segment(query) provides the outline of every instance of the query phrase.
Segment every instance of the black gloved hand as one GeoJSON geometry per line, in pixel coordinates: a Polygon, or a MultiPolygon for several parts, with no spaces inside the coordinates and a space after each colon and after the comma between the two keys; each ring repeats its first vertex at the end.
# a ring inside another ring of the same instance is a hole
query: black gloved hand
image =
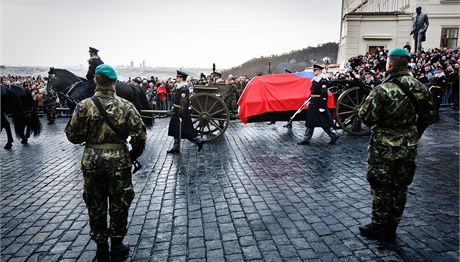
{"type": "Polygon", "coordinates": [[[129,155],[131,162],[137,161],[136,160],[138,156],[137,157],[133,150],[131,150],[129,151],[129,155]]]}

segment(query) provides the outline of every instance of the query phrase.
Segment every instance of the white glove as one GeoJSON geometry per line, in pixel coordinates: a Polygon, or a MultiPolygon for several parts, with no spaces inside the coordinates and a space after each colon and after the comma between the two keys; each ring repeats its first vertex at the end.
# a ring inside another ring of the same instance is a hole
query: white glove
{"type": "Polygon", "coordinates": [[[322,112],[320,113],[327,111],[325,109],[321,108],[320,107],[319,112],[322,112]]]}

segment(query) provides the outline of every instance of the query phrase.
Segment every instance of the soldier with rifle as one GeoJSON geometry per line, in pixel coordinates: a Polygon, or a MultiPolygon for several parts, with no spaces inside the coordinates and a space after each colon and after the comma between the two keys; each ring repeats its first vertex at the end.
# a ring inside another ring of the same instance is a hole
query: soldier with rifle
{"type": "Polygon", "coordinates": [[[173,99],[173,114],[170,120],[168,132],[168,136],[174,137],[174,143],[172,148],[167,151],[167,153],[171,153],[173,154],[180,153],[180,147],[181,139],[183,138],[187,139],[197,145],[199,152],[202,149],[204,142],[198,134],[193,125],[189,109],[190,101],[190,95],[189,86],[186,80],[188,75],[184,72],[177,70],[177,79],[176,77],[177,84],[173,99]]]}
{"type": "Polygon", "coordinates": [[[144,151],[146,140],[146,129],[140,115],[131,102],[115,95],[115,83],[117,79],[117,75],[114,69],[103,63],[96,68],[94,80],[97,84],[95,95],[80,102],[76,107],[72,117],[66,127],[65,132],[69,141],[75,144],[86,143],[81,163],[84,177],[84,188],[83,197],[87,207],[90,223],[90,235],[97,244],[96,258],[100,261],[117,261],[126,258],[129,254],[129,247],[122,242],[127,232],[128,211],[134,195],[131,169],[136,160],[144,151]],[[130,137],[131,150],[129,152],[126,140],[130,137]],[[110,226],[107,225],[107,209],[110,215],[110,226]],[[109,253],[108,239],[109,235],[111,239],[111,249],[109,253]]]}
{"type": "Polygon", "coordinates": [[[324,78],[322,74],[323,67],[315,64],[313,67],[315,76],[312,80],[311,91],[311,95],[310,95],[305,126],[307,127],[303,140],[297,143],[299,145],[308,145],[313,135],[314,129],[316,127],[321,127],[328,135],[331,139],[329,144],[335,144],[339,137],[339,136],[332,131],[332,127],[334,126],[331,114],[327,106],[328,91],[327,87],[328,83],[327,79],[324,78]]]}

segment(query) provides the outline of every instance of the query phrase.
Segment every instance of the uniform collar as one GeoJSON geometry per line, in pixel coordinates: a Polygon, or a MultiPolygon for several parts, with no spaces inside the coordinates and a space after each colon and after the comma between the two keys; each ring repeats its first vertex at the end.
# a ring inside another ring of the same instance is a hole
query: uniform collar
{"type": "Polygon", "coordinates": [[[185,86],[187,86],[187,82],[185,81],[184,81],[180,83],[177,83],[177,88],[181,88],[185,86]]]}
{"type": "Polygon", "coordinates": [[[323,74],[319,74],[319,75],[313,77],[313,80],[318,81],[322,79],[323,78],[323,74]]]}
{"type": "Polygon", "coordinates": [[[384,82],[386,82],[395,77],[397,77],[405,75],[410,75],[409,73],[409,69],[405,66],[401,67],[396,67],[391,69],[386,72],[386,76],[384,80],[384,82]]]}
{"type": "Polygon", "coordinates": [[[95,95],[98,96],[114,96],[115,94],[115,90],[113,86],[105,86],[97,85],[95,95]]]}

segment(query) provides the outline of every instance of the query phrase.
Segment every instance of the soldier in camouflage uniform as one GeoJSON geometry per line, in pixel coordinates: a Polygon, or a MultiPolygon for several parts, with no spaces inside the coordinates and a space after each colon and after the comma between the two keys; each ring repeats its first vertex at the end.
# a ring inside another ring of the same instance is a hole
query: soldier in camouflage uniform
{"type": "Polygon", "coordinates": [[[359,228],[361,235],[369,238],[381,240],[394,240],[396,236],[396,230],[402,216],[406,201],[407,188],[413,180],[416,166],[415,162],[418,142],[425,128],[435,120],[435,107],[427,88],[420,82],[409,74],[408,65],[411,56],[405,49],[395,48],[390,51],[387,63],[386,77],[382,84],[373,89],[359,110],[359,116],[365,124],[371,126],[372,133],[369,144],[368,153],[368,166],[367,179],[371,187],[372,203],[372,223],[359,228]],[[413,95],[417,102],[415,106],[399,85],[404,85],[413,95]]]}
{"type": "Polygon", "coordinates": [[[238,108],[237,101],[237,87],[234,81],[235,78],[231,75],[229,77],[228,83],[228,87],[229,87],[227,92],[225,95],[225,99],[224,99],[228,108],[230,112],[231,118],[233,119],[235,118],[234,113],[237,112],[238,108]]]}
{"type": "Polygon", "coordinates": [[[115,84],[117,77],[116,73],[110,66],[103,64],[97,67],[95,71],[96,91],[95,96],[101,103],[107,114],[112,125],[123,132],[121,137],[105,122],[94,102],[90,98],[82,101],[77,106],[71,119],[66,127],[65,132],[69,141],[76,144],[86,143],[81,163],[84,176],[84,190],[83,197],[87,206],[90,221],[91,237],[97,244],[98,249],[96,255],[99,261],[109,261],[108,237],[111,237],[111,249],[110,256],[112,261],[125,258],[129,253],[129,247],[123,244],[122,241],[127,232],[127,225],[128,211],[134,196],[131,174],[132,163],[141,155],[145,147],[146,139],[146,130],[139,114],[132,103],[120,97],[115,94],[115,84]],[[109,209],[110,219],[110,226],[107,228],[107,209],[109,209]],[[125,141],[130,136],[131,148],[130,152],[125,141]]]}
{"type": "Polygon", "coordinates": [[[56,117],[57,97],[55,91],[47,86],[44,90],[44,110],[48,121],[48,125],[54,124],[56,117]]]}

